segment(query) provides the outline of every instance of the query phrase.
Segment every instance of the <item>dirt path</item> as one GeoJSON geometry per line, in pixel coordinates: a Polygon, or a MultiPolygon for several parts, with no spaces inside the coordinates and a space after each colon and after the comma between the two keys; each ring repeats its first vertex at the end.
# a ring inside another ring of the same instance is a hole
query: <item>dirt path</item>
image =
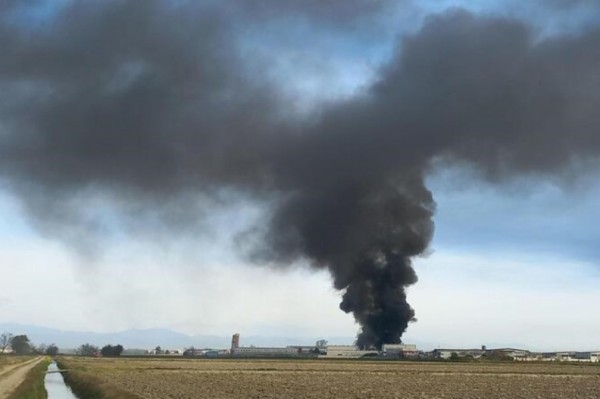
{"type": "Polygon", "coordinates": [[[9,366],[0,370],[0,399],[6,399],[10,393],[18,387],[20,383],[24,380],[28,372],[41,361],[42,361],[43,357],[38,357],[29,361],[9,366]]]}

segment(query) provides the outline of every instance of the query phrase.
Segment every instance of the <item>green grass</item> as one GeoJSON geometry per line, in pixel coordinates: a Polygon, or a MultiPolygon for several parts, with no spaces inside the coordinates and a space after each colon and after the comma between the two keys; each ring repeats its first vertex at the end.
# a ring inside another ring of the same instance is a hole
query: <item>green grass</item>
{"type": "Polygon", "coordinates": [[[47,399],[47,393],[44,384],[45,373],[50,363],[50,359],[46,357],[43,361],[30,370],[22,384],[9,396],[9,399],[47,399]]]}

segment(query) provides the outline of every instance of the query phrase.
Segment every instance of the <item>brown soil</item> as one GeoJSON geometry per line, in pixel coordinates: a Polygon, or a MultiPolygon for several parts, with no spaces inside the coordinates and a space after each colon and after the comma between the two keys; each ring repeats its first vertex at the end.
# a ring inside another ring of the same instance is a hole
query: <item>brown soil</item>
{"type": "Polygon", "coordinates": [[[546,399],[557,398],[589,399],[600,397],[600,365],[525,364],[517,363],[434,363],[318,360],[314,361],[267,360],[207,360],[79,359],[68,359],[69,368],[74,368],[93,375],[105,383],[148,399],[225,398],[450,398],[542,398],[546,399]]]}

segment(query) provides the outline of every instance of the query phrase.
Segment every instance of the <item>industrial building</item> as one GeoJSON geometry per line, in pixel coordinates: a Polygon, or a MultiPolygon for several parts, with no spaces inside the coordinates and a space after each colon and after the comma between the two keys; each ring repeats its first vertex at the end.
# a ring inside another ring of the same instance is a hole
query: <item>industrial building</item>
{"type": "Polygon", "coordinates": [[[517,361],[538,361],[561,362],[585,362],[596,363],[600,362],[600,352],[587,352],[568,351],[564,352],[544,352],[530,353],[526,356],[516,356],[512,358],[517,361]]]}
{"type": "Polygon", "coordinates": [[[328,345],[326,348],[326,354],[318,357],[335,358],[359,358],[365,356],[376,356],[380,353],[374,350],[360,350],[354,345],[328,345]]]}
{"type": "Polygon", "coordinates": [[[240,347],[240,335],[237,333],[232,336],[232,342],[230,352],[232,356],[279,356],[292,357],[296,356],[307,357],[313,357],[318,355],[318,357],[344,359],[359,358],[366,356],[371,356],[376,357],[382,355],[393,357],[399,357],[414,358],[419,356],[416,345],[396,344],[387,344],[383,346],[382,352],[375,350],[360,350],[354,345],[329,345],[326,340],[320,340],[315,343],[315,346],[298,346],[276,347],[254,347],[256,346],[244,347],[240,347]]]}
{"type": "Polygon", "coordinates": [[[438,359],[450,359],[454,357],[464,358],[468,357],[472,358],[477,359],[481,357],[486,353],[485,349],[455,349],[439,348],[441,349],[436,349],[431,352],[433,358],[438,359]]]}
{"type": "Polygon", "coordinates": [[[271,356],[275,357],[279,356],[288,357],[315,354],[315,347],[298,346],[276,347],[257,347],[253,346],[247,347],[240,347],[240,333],[235,333],[232,337],[230,353],[233,356],[245,356],[252,357],[250,356],[267,357],[271,356]]]}
{"type": "Polygon", "coordinates": [[[592,363],[600,362],[600,352],[557,352],[552,354],[554,356],[548,356],[547,359],[554,361],[579,362],[594,362],[592,363]]]}
{"type": "Polygon", "coordinates": [[[189,348],[184,351],[183,354],[184,357],[217,357],[226,356],[230,354],[230,350],[222,349],[218,350],[212,349],[203,349],[189,348]]]}
{"type": "Polygon", "coordinates": [[[412,344],[383,344],[381,354],[384,356],[392,358],[415,358],[419,357],[421,353],[417,349],[416,345],[412,344]]]}
{"type": "MultiPolygon", "coordinates": [[[[483,358],[503,360],[526,361],[586,362],[595,363],[600,363],[600,351],[589,351],[585,352],[573,351],[551,352],[532,352],[523,349],[507,348],[487,349],[485,345],[478,349],[451,349],[439,348],[429,352],[419,351],[414,344],[384,344],[380,351],[374,350],[361,350],[354,345],[330,345],[327,340],[317,340],[314,345],[297,345],[282,347],[260,347],[254,346],[240,347],[240,333],[234,333],[231,339],[231,347],[227,349],[197,349],[192,347],[185,350],[178,350],[160,351],[162,355],[167,355],[190,357],[290,357],[340,359],[355,359],[363,357],[370,357],[380,359],[434,359],[445,360],[465,358],[470,359],[478,359],[483,358]]],[[[155,355],[159,352],[155,349],[144,351],[142,353],[155,355]]],[[[140,355],[142,351],[138,353],[127,353],[140,355]]]]}
{"type": "Polygon", "coordinates": [[[450,359],[455,357],[462,358],[469,358],[478,359],[482,357],[509,358],[519,360],[527,358],[532,355],[530,351],[522,349],[508,348],[488,349],[484,346],[480,349],[436,349],[431,352],[433,358],[442,359],[450,359]]]}
{"type": "Polygon", "coordinates": [[[298,353],[298,349],[291,347],[252,347],[239,347],[231,351],[232,355],[251,356],[274,356],[297,355],[298,353]]]}

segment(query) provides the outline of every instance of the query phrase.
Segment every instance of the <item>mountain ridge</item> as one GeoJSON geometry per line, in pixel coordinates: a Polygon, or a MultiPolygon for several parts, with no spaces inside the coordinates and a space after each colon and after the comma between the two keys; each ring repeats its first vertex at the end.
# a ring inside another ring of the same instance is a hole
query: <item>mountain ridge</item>
{"type": "MultiPolygon", "coordinates": [[[[163,349],[171,348],[180,349],[189,347],[204,348],[229,348],[232,337],[207,334],[201,334],[191,335],[165,328],[131,329],[115,332],[102,332],[63,330],[49,327],[16,323],[0,323],[0,332],[9,332],[15,335],[26,334],[34,344],[54,344],[61,348],[76,348],[85,343],[101,346],[108,344],[122,344],[125,348],[150,349],[160,345],[163,349]]],[[[333,343],[348,344],[353,342],[354,337],[317,337],[313,338],[252,335],[242,336],[242,345],[248,346],[252,345],[261,346],[313,345],[317,339],[326,339],[333,343]]]]}

